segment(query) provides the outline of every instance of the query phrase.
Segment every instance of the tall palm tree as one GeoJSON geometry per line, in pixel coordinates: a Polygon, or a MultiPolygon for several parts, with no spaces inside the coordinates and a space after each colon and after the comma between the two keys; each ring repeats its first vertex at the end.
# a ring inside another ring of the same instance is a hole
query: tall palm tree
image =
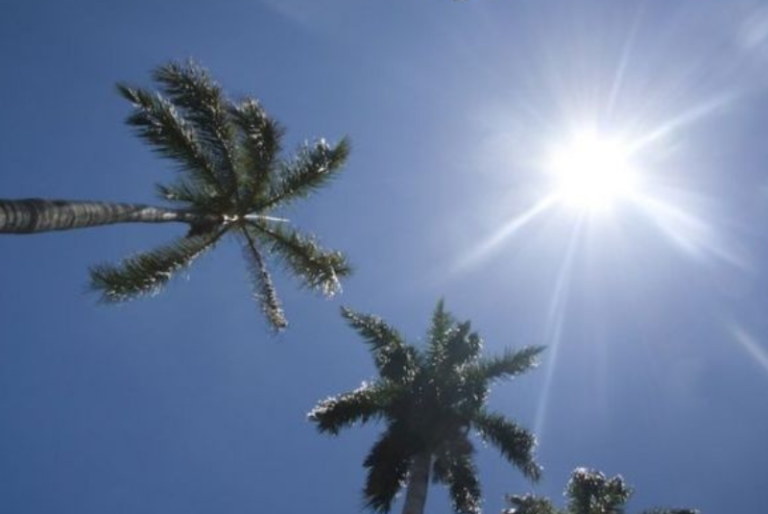
{"type": "Polygon", "coordinates": [[[448,313],[440,300],[433,316],[426,349],[421,350],[406,343],[402,336],[380,318],[343,309],[341,314],[369,345],[380,377],[375,382],[363,384],[359,389],[321,401],[308,415],[320,431],[336,435],[342,429],[356,422],[379,420],[386,423],[386,427],[363,463],[368,470],[364,494],[367,507],[379,512],[389,512],[396,494],[407,483],[407,488],[402,513],[407,514],[423,514],[429,480],[447,485],[455,512],[474,514],[480,512],[481,491],[473,458],[474,446],[470,436],[473,429],[486,441],[497,447],[503,456],[532,480],[539,479],[540,471],[533,458],[535,439],[531,433],[499,414],[485,409],[490,386],[495,380],[512,378],[533,367],[542,347],[529,347],[489,359],[481,358],[481,338],[471,330],[469,322],[459,323],[448,313]]]}
{"type": "MultiPolygon", "coordinates": [[[[624,508],[633,491],[625,482],[621,476],[616,476],[609,479],[602,472],[580,468],[573,471],[565,492],[568,501],[565,509],[559,510],[547,499],[531,495],[519,496],[511,496],[506,499],[512,507],[503,510],[502,514],[624,514],[624,508]]],[[[651,509],[641,514],[697,514],[698,511],[690,509],[651,509]]]]}
{"type": "Polygon", "coordinates": [[[350,151],[347,139],[331,146],[322,140],[303,146],[293,158],[280,158],[283,130],[253,98],[231,101],[204,69],[192,62],[180,64],[173,62],[155,69],[152,76],[158,87],[158,92],[118,83],[118,92],[134,106],[127,122],[159,155],[174,162],[180,174],[174,183],[156,186],[159,196],[173,205],[167,208],[133,204],[34,199],[0,200],[0,233],[25,234],[129,222],[159,223],[176,222],[187,224],[189,229],[186,235],[167,245],[126,259],[119,266],[101,265],[91,268],[92,285],[108,301],[121,301],[160,290],[175,272],[190,265],[194,259],[217,244],[227,233],[239,239],[254,283],[255,296],[272,327],[281,329],[288,325],[266,263],[272,257],[307,287],[332,296],[339,288],[339,279],[352,271],[342,253],[322,248],[312,236],[303,235],[282,218],[273,216],[272,212],[308,195],[328,183],[341,169],[350,151]]]}

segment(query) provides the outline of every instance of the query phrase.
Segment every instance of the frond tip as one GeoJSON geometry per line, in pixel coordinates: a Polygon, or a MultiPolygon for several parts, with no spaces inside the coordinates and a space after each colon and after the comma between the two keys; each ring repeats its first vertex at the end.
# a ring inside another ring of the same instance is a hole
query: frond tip
{"type": "Polygon", "coordinates": [[[314,238],[301,235],[298,231],[284,229],[279,226],[268,227],[262,224],[253,223],[251,226],[264,236],[270,246],[270,253],[278,257],[283,263],[286,270],[296,276],[307,288],[319,292],[327,297],[332,297],[341,291],[340,278],[348,276],[352,271],[351,267],[342,253],[338,251],[328,250],[320,246],[314,238]]]}
{"type": "Polygon", "coordinates": [[[245,240],[243,251],[245,259],[248,264],[252,280],[254,284],[254,297],[261,307],[267,319],[276,332],[285,329],[288,324],[270,274],[267,269],[265,261],[254,240],[247,230],[242,230],[245,240]]]}
{"type": "Polygon", "coordinates": [[[214,232],[192,237],[186,237],[166,246],[125,259],[118,267],[106,264],[91,267],[91,287],[102,292],[102,299],[107,302],[122,302],[142,295],[156,293],[170,280],[175,272],[187,267],[200,255],[214,246],[221,234],[214,232]]]}
{"type": "Polygon", "coordinates": [[[482,411],[475,415],[474,422],[476,427],[484,439],[490,442],[499,449],[503,457],[518,468],[528,478],[533,481],[538,481],[541,476],[541,469],[534,459],[534,452],[536,444],[535,436],[528,431],[499,414],[482,411]]]}
{"type": "Polygon", "coordinates": [[[385,323],[383,319],[377,316],[357,313],[347,308],[342,308],[342,316],[348,321],[349,325],[361,335],[369,345],[377,368],[381,376],[386,379],[401,382],[415,373],[416,357],[412,347],[408,346],[401,335],[392,327],[385,323]]]}
{"type": "Polygon", "coordinates": [[[392,388],[382,384],[370,385],[364,382],[358,389],[321,401],[308,415],[309,420],[316,423],[318,431],[337,435],[341,429],[358,422],[364,423],[371,419],[383,416],[387,401],[393,394],[392,388]]]}

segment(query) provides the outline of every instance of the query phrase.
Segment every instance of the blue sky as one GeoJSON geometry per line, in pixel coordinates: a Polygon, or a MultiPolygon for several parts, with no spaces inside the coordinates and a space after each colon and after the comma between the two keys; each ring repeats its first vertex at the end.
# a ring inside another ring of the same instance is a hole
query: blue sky
{"type": "MultiPolygon", "coordinates": [[[[571,469],[582,465],[624,475],[637,489],[630,511],[655,505],[694,506],[705,512],[759,512],[766,492],[768,368],[767,278],[768,150],[768,7],[752,0],[589,0],[404,0],[380,1],[328,0],[69,2],[9,0],[0,17],[0,105],[0,194],[5,198],[38,197],[153,202],[153,183],[171,178],[173,170],[141,144],[123,123],[129,107],[113,90],[117,79],[146,84],[150,69],[171,59],[196,58],[235,96],[253,94],[287,127],[288,149],[307,139],[352,137],[353,151],[348,167],[332,188],[283,214],[349,254],[357,272],[331,302],[296,290],[289,278],[277,278],[292,327],[280,337],[270,336],[253,302],[237,246],[223,244],[157,297],[115,307],[100,305],[86,287],[88,265],[113,261],[183,232],[183,227],[119,226],[28,237],[0,237],[0,323],[0,512],[7,513],[353,512],[360,511],[364,458],[378,427],[349,430],[336,439],[319,436],[304,416],[320,398],[356,387],[375,373],[364,346],[337,315],[340,304],[379,314],[417,341],[439,296],[459,318],[472,320],[491,354],[528,344],[548,344],[541,368],[493,391],[492,406],[538,432],[544,480],[534,488],[488,447],[478,454],[487,512],[500,512],[504,494],[531,491],[559,498],[571,469]],[[541,172],[546,151],[572,129],[586,124],[639,144],[634,157],[648,185],[642,200],[623,203],[606,214],[586,217],[558,204],[535,210],[550,192],[541,172]]],[[[427,512],[447,512],[445,490],[431,489],[427,512]]]]}

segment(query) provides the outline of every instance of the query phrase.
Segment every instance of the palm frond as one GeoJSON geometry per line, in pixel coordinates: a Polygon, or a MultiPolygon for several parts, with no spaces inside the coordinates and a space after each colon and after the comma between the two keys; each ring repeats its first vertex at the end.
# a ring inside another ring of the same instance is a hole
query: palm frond
{"type": "Polygon", "coordinates": [[[243,248],[244,255],[248,263],[254,286],[254,296],[273,329],[279,331],[287,327],[288,323],[283,310],[271,277],[267,269],[264,259],[255,242],[247,230],[240,231],[244,237],[245,241],[243,248]]]}
{"type": "Polygon", "coordinates": [[[542,346],[529,346],[516,351],[506,350],[504,354],[498,357],[494,357],[481,360],[475,364],[469,366],[465,372],[469,375],[474,375],[486,382],[490,383],[498,379],[509,379],[526,372],[532,369],[538,365],[538,355],[546,348],[542,346]]]}
{"type": "Polygon", "coordinates": [[[602,472],[578,467],[572,474],[566,489],[566,494],[568,498],[568,509],[571,514],[590,514],[597,512],[608,514],[622,514],[624,510],[624,505],[632,494],[632,490],[619,475],[608,479],[602,472]]]}
{"type": "Polygon", "coordinates": [[[160,96],[140,88],[134,88],[118,83],[117,88],[121,95],[133,104],[134,110],[125,123],[135,128],[137,134],[151,145],[157,153],[176,162],[181,169],[189,173],[198,181],[207,184],[221,195],[223,193],[214,163],[205,154],[194,130],[180,115],[172,104],[160,96]]]}
{"type": "Polygon", "coordinates": [[[191,61],[183,64],[172,62],[156,68],[153,73],[154,80],[159,83],[163,92],[182,113],[184,117],[194,129],[202,148],[213,162],[218,180],[229,194],[236,193],[236,181],[234,151],[236,140],[236,131],[228,116],[229,106],[220,86],[211,78],[205,69],[191,61]]]}
{"type": "Polygon", "coordinates": [[[177,180],[169,184],[156,184],[155,187],[157,195],[164,200],[191,208],[206,212],[218,212],[225,211],[227,203],[223,197],[218,196],[217,192],[207,184],[194,181],[194,180],[183,179],[177,180]]]}
{"type": "Polygon", "coordinates": [[[261,106],[255,99],[247,98],[239,104],[230,106],[230,115],[233,123],[239,128],[241,137],[240,146],[240,165],[235,167],[239,177],[238,181],[243,191],[243,200],[247,202],[258,202],[267,193],[277,157],[281,150],[281,141],[284,131],[277,122],[270,118],[261,106]]]}
{"type": "Polygon", "coordinates": [[[450,463],[458,456],[470,456],[474,455],[475,450],[468,436],[466,430],[462,429],[445,433],[445,436],[433,451],[433,458],[432,479],[433,483],[448,483],[450,475],[450,463]]]}
{"type": "Polygon", "coordinates": [[[481,511],[481,504],[482,498],[480,485],[477,474],[477,469],[471,456],[461,456],[453,460],[449,467],[449,489],[454,511],[466,514],[479,514],[481,511]]]}
{"type": "Polygon", "coordinates": [[[528,494],[521,496],[507,496],[507,501],[510,507],[502,511],[502,514],[558,514],[558,510],[548,499],[528,494]]]}
{"type": "Polygon", "coordinates": [[[384,513],[390,511],[392,503],[398,492],[404,485],[408,474],[411,458],[415,453],[412,438],[400,425],[391,425],[381,435],[370,451],[364,462],[364,467],[368,468],[368,472],[364,492],[366,507],[378,512],[384,513]]]}
{"type": "Polygon", "coordinates": [[[186,237],[157,249],[128,258],[116,266],[105,264],[92,267],[90,271],[92,288],[101,292],[103,300],[109,302],[125,301],[141,295],[154,293],[160,290],[172,277],[175,272],[187,267],[200,255],[214,246],[224,232],[207,232],[193,237],[186,237]]]}
{"type": "Polygon", "coordinates": [[[333,435],[337,435],[341,429],[358,422],[364,423],[372,419],[376,419],[385,416],[389,403],[398,390],[392,383],[378,382],[374,384],[363,383],[361,387],[353,391],[323,400],[308,414],[308,419],[317,424],[317,429],[321,432],[327,432],[333,435]]]}
{"type": "Polygon", "coordinates": [[[452,367],[457,367],[477,359],[482,348],[482,341],[478,334],[471,331],[471,323],[468,321],[462,323],[458,323],[454,329],[449,334],[444,344],[445,350],[445,364],[452,367]]]}
{"type": "Polygon", "coordinates": [[[534,451],[536,444],[535,436],[525,429],[507,419],[502,415],[481,410],[473,417],[472,422],[483,438],[499,449],[503,457],[518,468],[527,477],[533,481],[537,481],[541,475],[541,469],[534,461],[534,451]]]}
{"type": "Polygon", "coordinates": [[[476,514],[480,512],[481,500],[481,492],[473,457],[475,450],[465,431],[456,431],[445,437],[443,443],[434,452],[433,475],[433,481],[448,485],[455,513],[476,514]]]}
{"type": "Polygon", "coordinates": [[[397,382],[401,382],[414,373],[416,365],[416,359],[415,350],[405,343],[400,333],[387,324],[379,316],[361,314],[346,308],[342,308],[342,316],[346,319],[350,326],[356,330],[369,346],[379,373],[384,378],[397,382]]]}
{"type": "Polygon", "coordinates": [[[445,344],[450,337],[456,322],[452,315],[445,310],[444,300],[440,298],[433,313],[428,334],[428,345],[426,350],[427,360],[431,363],[432,367],[437,368],[444,359],[446,352],[445,344]]]}
{"type": "Polygon", "coordinates": [[[280,226],[269,227],[262,223],[250,223],[261,234],[265,236],[270,248],[270,253],[280,258],[286,270],[295,275],[307,288],[321,292],[325,296],[331,297],[340,291],[340,285],[339,278],[348,276],[353,271],[342,252],[327,250],[321,247],[314,239],[303,236],[296,231],[284,229],[280,226]]]}
{"type": "Polygon", "coordinates": [[[284,163],[280,177],[272,185],[270,193],[265,201],[257,205],[257,209],[261,211],[271,209],[297,199],[303,198],[327,184],[341,169],[349,154],[350,148],[349,141],[345,138],[334,146],[329,146],[323,139],[312,145],[306,145],[299,150],[295,159],[291,162],[284,163]]]}

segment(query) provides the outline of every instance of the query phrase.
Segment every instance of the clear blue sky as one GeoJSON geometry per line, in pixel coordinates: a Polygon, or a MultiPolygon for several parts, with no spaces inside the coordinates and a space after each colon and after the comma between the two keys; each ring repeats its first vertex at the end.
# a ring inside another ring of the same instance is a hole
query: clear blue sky
{"type": "MultiPolygon", "coordinates": [[[[253,94],[288,128],[289,149],[306,139],[352,137],[353,151],[347,170],[333,186],[285,215],[348,253],[358,270],[338,299],[328,301],[297,291],[288,279],[277,280],[292,324],[286,334],[271,338],[253,302],[238,248],[224,244],[158,297],[116,307],[100,306],[86,288],[88,265],[115,260],[183,232],[184,227],[122,226],[0,240],[0,512],[9,514],[358,512],[364,476],[362,462],[378,428],[348,430],[337,439],[318,436],[304,416],[320,398],[356,387],[375,373],[364,346],[337,315],[340,304],[380,314],[414,339],[423,338],[434,303],[442,295],[457,317],[472,319],[491,353],[526,344],[550,345],[539,370],[493,390],[492,406],[538,432],[545,480],[532,488],[489,447],[478,454],[487,513],[500,512],[504,494],[532,491],[558,498],[572,468],[582,465],[624,475],[638,490],[629,511],[654,505],[691,506],[712,514],[764,510],[768,463],[768,276],[768,181],[768,7],[752,0],[468,0],[309,0],[70,2],[5,0],[0,11],[0,196],[153,202],[153,183],[173,176],[169,165],[151,154],[122,123],[129,107],[112,88],[117,79],[147,84],[148,70],[171,59],[195,58],[208,67],[232,95],[253,94]],[[572,126],[587,123],[644,142],[636,157],[647,176],[649,204],[629,203],[581,224],[572,210],[555,206],[525,217],[547,193],[539,170],[543,151],[572,126]]],[[[431,489],[427,512],[448,512],[445,490],[431,489]]]]}

